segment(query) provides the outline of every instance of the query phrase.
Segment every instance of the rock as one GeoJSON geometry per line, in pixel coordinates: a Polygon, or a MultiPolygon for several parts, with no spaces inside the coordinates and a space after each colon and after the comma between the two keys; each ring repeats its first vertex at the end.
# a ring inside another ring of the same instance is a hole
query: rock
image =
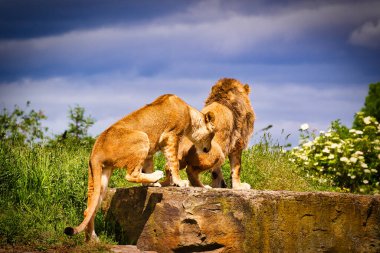
{"type": "Polygon", "coordinates": [[[130,245],[115,245],[110,248],[111,252],[118,253],[158,253],[154,251],[140,251],[136,246],[130,245]]]}
{"type": "Polygon", "coordinates": [[[299,192],[243,190],[165,187],[166,188],[140,187],[121,189],[110,189],[104,202],[103,209],[106,219],[107,229],[115,235],[115,239],[121,244],[135,244],[139,250],[154,250],[158,252],[321,252],[380,252],[380,196],[360,195],[324,192],[299,192]]]}

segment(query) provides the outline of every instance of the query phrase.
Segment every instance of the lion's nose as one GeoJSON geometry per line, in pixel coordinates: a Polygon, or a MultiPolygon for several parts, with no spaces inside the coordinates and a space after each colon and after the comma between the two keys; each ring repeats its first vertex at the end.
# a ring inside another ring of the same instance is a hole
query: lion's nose
{"type": "Polygon", "coordinates": [[[205,148],[203,150],[204,153],[208,153],[209,151],[209,149],[205,148]]]}

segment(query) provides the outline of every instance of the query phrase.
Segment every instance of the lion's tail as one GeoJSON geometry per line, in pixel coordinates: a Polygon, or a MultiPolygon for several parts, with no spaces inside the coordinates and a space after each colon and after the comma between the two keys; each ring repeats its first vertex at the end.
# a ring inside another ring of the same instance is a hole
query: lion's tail
{"type": "Polygon", "coordinates": [[[88,180],[89,180],[88,185],[93,184],[94,188],[93,194],[92,194],[90,203],[89,204],[86,211],[86,215],[84,219],[81,224],[76,227],[66,227],[64,231],[64,233],[70,236],[77,234],[81,232],[86,228],[92,217],[95,213],[97,208],[100,197],[101,187],[102,167],[96,163],[95,167],[90,161],[89,166],[89,175],[90,173],[88,180]]]}

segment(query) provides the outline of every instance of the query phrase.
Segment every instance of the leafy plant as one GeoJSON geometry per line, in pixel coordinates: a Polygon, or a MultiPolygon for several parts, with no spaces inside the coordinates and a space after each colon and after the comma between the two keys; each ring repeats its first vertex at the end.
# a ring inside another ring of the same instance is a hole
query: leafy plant
{"type": "MultiPolygon", "coordinates": [[[[368,94],[365,100],[364,106],[361,110],[361,112],[363,112],[365,116],[371,116],[375,118],[379,123],[380,119],[380,82],[376,83],[374,83],[369,85],[369,89],[368,94]]],[[[359,126],[360,126],[361,122],[358,118],[355,118],[353,125],[355,128],[359,126]]]]}
{"type": "Polygon", "coordinates": [[[69,127],[67,131],[67,134],[72,136],[77,139],[82,139],[86,137],[88,137],[88,129],[95,123],[95,119],[90,116],[85,116],[85,110],[84,108],[79,106],[80,105],[76,105],[74,108],[70,108],[69,111],[68,117],[70,121],[69,123],[69,127]]]}
{"type": "MultiPolygon", "coordinates": [[[[43,140],[48,129],[46,127],[42,127],[41,122],[47,118],[42,111],[36,111],[32,109],[28,111],[25,111],[16,105],[13,111],[9,112],[5,107],[0,115],[0,141],[8,141],[24,143],[31,143],[43,140]]],[[[25,107],[29,108],[31,104],[28,100],[25,107]]]]}
{"type": "Polygon", "coordinates": [[[315,181],[324,182],[328,182],[346,191],[365,193],[380,193],[380,126],[377,120],[371,116],[365,116],[364,112],[360,112],[356,114],[356,127],[351,129],[344,126],[338,121],[332,122],[331,127],[327,132],[321,131],[318,136],[314,135],[307,129],[300,129],[301,135],[301,145],[291,150],[290,155],[290,161],[295,162],[307,177],[315,181]]]}

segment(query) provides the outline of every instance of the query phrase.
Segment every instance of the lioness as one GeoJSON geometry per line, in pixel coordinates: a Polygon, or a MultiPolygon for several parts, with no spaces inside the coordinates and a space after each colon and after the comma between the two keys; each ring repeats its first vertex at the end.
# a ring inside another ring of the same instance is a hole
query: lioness
{"type": "Polygon", "coordinates": [[[179,151],[180,167],[185,168],[190,182],[193,186],[204,187],[199,178],[199,173],[206,170],[211,170],[213,179],[212,187],[227,187],[221,172],[221,166],[228,155],[231,169],[232,188],[237,189],[249,189],[250,185],[246,183],[241,183],[240,177],[241,163],[241,155],[243,150],[247,145],[254,128],[255,115],[249,99],[250,88],[248,84],[243,85],[238,81],[234,79],[225,78],[219,80],[212,88],[211,92],[205,103],[205,107],[201,111],[206,114],[212,112],[215,116],[215,136],[212,142],[212,148],[207,154],[198,152],[190,140],[185,138],[180,141],[179,151]]]}
{"type": "Polygon", "coordinates": [[[179,175],[179,162],[177,157],[179,140],[184,136],[191,140],[200,152],[208,152],[211,147],[211,141],[214,135],[213,130],[214,117],[212,112],[203,114],[187,104],[177,96],[168,94],[158,97],[155,101],[128,115],[111,126],[99,135],[95,143],[89,161],[88,196],[88,202],[84,220],[80,225],[74,228],[70,227],[65,228],[64,232],[68,235],[72,235],[82,232],[86,227],[86,240],[96,239],[94,224],[95,213],[105,194],[109,179],[114,169],[119,168],[127,169],[126,179],[131,182],[154,183],[163,177],[163,171],[158,171],[148,174],[142,172],[143,168],[152,166],[152,157],[158,150],[162,150],[167,162],[173,180],[173,184],[181,187],[188,186],[188,181],[182,180],[179,175]]]}

